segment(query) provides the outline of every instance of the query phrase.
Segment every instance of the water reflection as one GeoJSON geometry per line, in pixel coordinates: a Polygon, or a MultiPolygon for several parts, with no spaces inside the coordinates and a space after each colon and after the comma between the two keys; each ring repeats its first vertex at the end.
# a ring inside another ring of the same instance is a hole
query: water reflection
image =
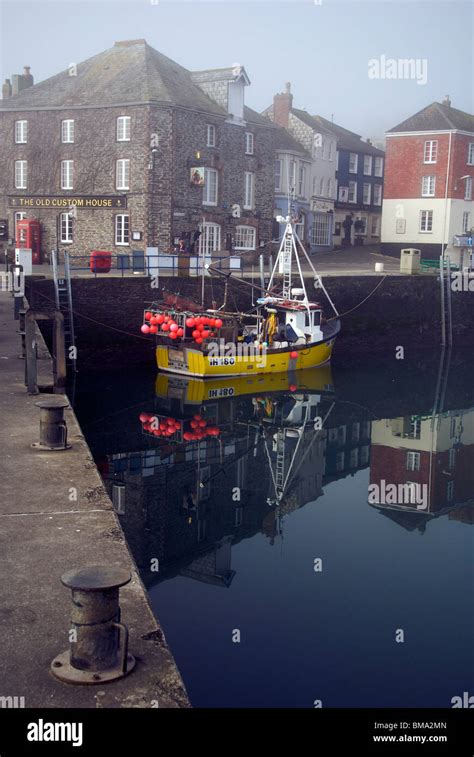
{"type": "Polygon", "coordinates": [[[156,379],[155,397],[148,410],[137,413],[136,423],[141,425],[143,449],[128,453],[111,454],[101,461],[104,477],[139,566],[148,585],[178,574],[226,586],[232,582],[231,554],[232,545],[261,531],[272,544],[283,538],[285,516],[322,496],[324,486],[369,467],[369,488],[374,484],[382,494],[366,502],[405,529],[424,531],[432,518],[442,515],[467,523],[473,522],[474,408],[374,419],[367,419],[368,410],[338,400],[329,366],[299,373],[209,381],[159,374],[156,379]],[[407,485],[418,487],[427,497],[419,500],[404,489],[407,485]],[[149,569],[153,560],[159,560],[159,570],[149,569]]]}
{"type": "Polygon", "coordinates": [[[466,599],[473,590],[468,568],[473,559],[466,542],[474,516],[474,403],[469,366],[450,369],[446,354],[434,371],[420,366],[389,367],[387,372],[339,373],[334,380],[329,366],[305,372],[210,382],[160,374],[153,387],[128,410],[133,381],[124,389],[122,378],[115,386],[123,392],[119,406],[85,431],[132,550],[195,706],[309,706],[323,692],[324,706],[450,706],[451,697],[469,688],[472,663],[472,612],[466,599]],[[232,629],[244,628],[248,645],[237,652],[230,639],[232,629]],[[403,655],[393,640],[394,628],[405,628],[409,642],[403,655]],[[313,561],[320,556],[325,567],[316,585],[313,561]],[[208,679],[209,667],[220,670],[211,688],[208,679]]]}

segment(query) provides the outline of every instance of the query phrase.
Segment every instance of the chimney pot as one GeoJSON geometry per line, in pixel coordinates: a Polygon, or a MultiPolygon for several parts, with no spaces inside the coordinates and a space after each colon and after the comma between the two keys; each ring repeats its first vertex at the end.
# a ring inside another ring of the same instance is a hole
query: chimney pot
{"type": "Polygon", "coordinates": [[[451,101],[449,95],[445,95],[444,100],[443,98],[442,104],[446,105],[448,107],[452,106],[451,105],[451,101]]]}
{"type": "Polygon", "coordinates": [[[291,83],[289,82],[288,81],[285,85],[285,93],[290,94],[291,90],[291,83]]]}

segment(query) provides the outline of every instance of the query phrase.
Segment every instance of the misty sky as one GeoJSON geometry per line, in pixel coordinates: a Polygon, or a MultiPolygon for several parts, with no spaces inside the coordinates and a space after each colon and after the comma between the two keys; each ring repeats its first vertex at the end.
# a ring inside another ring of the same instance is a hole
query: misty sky
{"type": "Polygon", "coordinates": [[[260,112],[271,103],[273,94],[283,90],[285,81],[291,82],[295,106],[324,116],[367,137],[382,137],[385,131],[428,104],[449,94],[454,107],[473,113],[473,4],[464,2],[431,0],[399,2],[388,0],[369,2],[325,0],[318,6],[311,0],[273,0],[229,2],[225,0],[183,2],[174,0],[136,0],[132,2],[56,0],[47,3],[43,0],[6,2],[0,0],[1,56],[0,64],[2,81],[30,64],[36,83],[64,69],[72,62],[79,62],[112,46],[116,40],[145,38],[149,44],[190,70],[230,66],[237,61],[244,65],[251,81],[246,94],[246,103],[260,112]],[[369,79],[368,61],[381,56],[394,59],[412,58],[426,61],[427,82],[421,85],[415,80],[369,79]]]}

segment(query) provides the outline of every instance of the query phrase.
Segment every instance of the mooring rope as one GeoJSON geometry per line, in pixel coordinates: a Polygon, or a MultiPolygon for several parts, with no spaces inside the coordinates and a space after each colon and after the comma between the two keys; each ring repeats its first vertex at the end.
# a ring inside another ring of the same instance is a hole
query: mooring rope
{"type": "Polygon", "coordinates": [[[347,311],[339,315],[328,318],[326,322],[332,321],[333,320],[337,320],[343,317],[352,312],[366,302],[375,292],[381,285],[385,280],[389,274],[386,274],[383,278],[369,294],[360,302],[355,306],[347,311]]]}

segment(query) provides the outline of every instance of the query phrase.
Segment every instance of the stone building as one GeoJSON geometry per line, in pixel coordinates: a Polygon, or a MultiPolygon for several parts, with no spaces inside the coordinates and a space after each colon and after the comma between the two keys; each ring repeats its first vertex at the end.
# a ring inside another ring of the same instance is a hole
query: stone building
{"type": "Polygon", "coordinates": [[[6,81],[0,106],[0,218],[8,221],[8,236],[14,239],[16,222],[25,217],[38,218],[41,224],[41,246],[43,255],[53,249],[68,249],[73,256],[88,256],[91,250],[105,250],[118,253],[158,246],[161,252],[169,253],[182,238],[188,250],[196,240],[194,251],[227,255],[231,249],[239,253],[258,248],[271,240],[274,178],[274,126],[244,104],[245,87],[250,83],[243,66],[192,73],[149,46],[144,40],[116,42],[113,47],[34,86],[28,69],[25,81],[14,79],[15,89],[6,81]]]}

